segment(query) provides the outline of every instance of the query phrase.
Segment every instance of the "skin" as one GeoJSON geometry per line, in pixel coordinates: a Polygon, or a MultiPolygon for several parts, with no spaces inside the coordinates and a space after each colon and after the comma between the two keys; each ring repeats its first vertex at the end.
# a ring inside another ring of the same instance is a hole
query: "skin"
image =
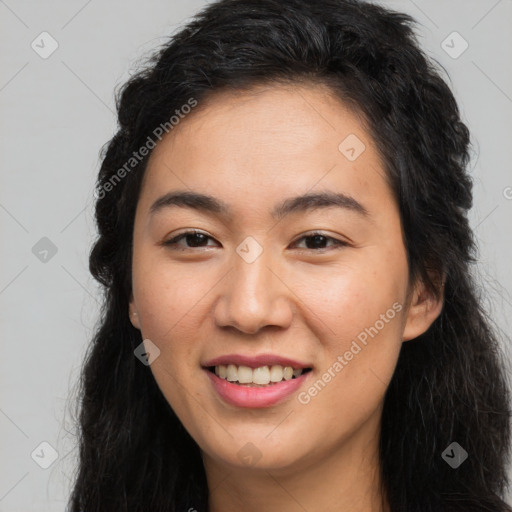
{"type": "Polygon", "coordinates": [[[379,489],[378,439],[384,394],[392,376],[402,343],[424,333],[441,311],[442,300],[429,295],[421,283],[410,283],[399,212],[385,177],[384,167],[374,144],[357,116],[321,85],[257,87],[242,93],[222,92],[193,111],[156,146],[148,163],[135,217],[132,273],[133,287],[129,315],[134,326],[161,351],[150,367],[164,396],[201,449],[210,492],[210,512],[347,510],[353,512],[385,511],[389,508],[379,489]],[[254,355],[271,352],[307,363],[313,370],[299,392],[307,391],[350,347],[355,338],[396,304],[402,307],[307,404],[299,402],[297,393],[270,408],[242,409],[225,403],[215,391],[200,364],[211,358],[230,353],[254,355]],[[293,213],[276,223],[269,211],[285,198],[318,191],[339,191],[357,200],[369,213],[365,216],[345,208],[331,207],[293,213]],[[234,216],[226,219],[185,207],[166,207],[151,216],[150,207],[164,193],[185,189],[211,195],[229,204],[234,216]],[[352,162],[337,147],[351,133],[365,143],[365,150],[352,162]],[[264,250],[256,260],[248,264],[235,250],[250,235],[264,250]],[[209,236],[196,247],[184,238],[174,247],[161,244],[192,228],[209,236]],[[328,238],[320,250],[302,237],[316,231],[348,244],[339,247],[328,238]],[[237,454],[249,442],[258,460],[250,465],[237,454]]]}

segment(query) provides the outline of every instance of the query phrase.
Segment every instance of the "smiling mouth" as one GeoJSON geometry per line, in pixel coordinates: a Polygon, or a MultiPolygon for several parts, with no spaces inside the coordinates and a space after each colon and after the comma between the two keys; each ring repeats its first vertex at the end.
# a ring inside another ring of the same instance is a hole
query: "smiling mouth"
{"type": "Polygon", "coordinates": [[[248,387],[268,387],[284,381],[295,379],[312,370],[311,368],[294,368],[290,366],[272,365],[267,365],[255,368],[242,365],[228,364],[230,365],[222,365],[207,367],[206,369],[220,378],[229,381],[230,383],[248,387]]]}

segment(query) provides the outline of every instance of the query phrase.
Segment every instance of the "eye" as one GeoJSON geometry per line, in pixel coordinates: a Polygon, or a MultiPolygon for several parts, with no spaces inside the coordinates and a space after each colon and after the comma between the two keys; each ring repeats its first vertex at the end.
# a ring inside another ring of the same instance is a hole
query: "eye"
{"type": "Polygon", "coordinates": [[[203,243],[204,244],[208,239],[213,240],[213,238],[199,231],[187,231],[171,239],[164,242],[163,243],[164,246],[169,246],[185,248],[204,247],[203,243]],[[184,239],[190,244],[184,246],[177,243],[184,239]]]}
{"type": "Polygon", "coordinates": [[[329,241],[334,242],[334,247],[346,246],[350,245],[348,243],[334,238],[323,234],[318,232],[314,232],[299,238],[295,243],[296,245],[299,241],[306,240],[310,240],[310,243],[306,242],[306,249],[314,250],[318,251],[319,250],[330,249],[327,247],[325,247],[325,243],[329,241]]]}
{"type": "MultiPolygon", "coordinates": [[[[213,238],[200,231],[191,230],[183,233],[167,241],[163,242],[163,246],[180,247],[185,249],[190,248],[208,247],[208,245],[204,245],[209,240],[214,240],[213,238]],[[187,245],[180,245],[179,241],[186,240],[187,245]]],[[[325,249],[329,249],[329,247],[325,247],[326,242],[333,242],[333,247],[349,246],[349,244],[345,242],[323,234],[319,232],[314,232],[298,239],[294,244],[296,244],[302,240],[306,240],[306,249],[316,251],[321,251],[325,249]]]]}

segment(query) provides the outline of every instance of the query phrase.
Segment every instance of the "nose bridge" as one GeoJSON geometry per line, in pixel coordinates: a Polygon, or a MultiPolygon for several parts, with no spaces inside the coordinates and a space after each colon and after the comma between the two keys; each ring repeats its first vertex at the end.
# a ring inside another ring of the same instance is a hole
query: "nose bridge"
{"type": "Polygon", "coordinates": [[[247,333],[253,333],[268,325],[276,325],[285,327],[291,319],[291,308],[286,296],[287,289],[278,277],[275,267],[275,259],[269,250],[265,250],[258,244],[259,248],[250,240],[246,239],[237,249],[237,254],[233,255],[233,267],[227,278],[221,299],[221,306],[216,315],[219,325],[230,325],[247,333]]]}

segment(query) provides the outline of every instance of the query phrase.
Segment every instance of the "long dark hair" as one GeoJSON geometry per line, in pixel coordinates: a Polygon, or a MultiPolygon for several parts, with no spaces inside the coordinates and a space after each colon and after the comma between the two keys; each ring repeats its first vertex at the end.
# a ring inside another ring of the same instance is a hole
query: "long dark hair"
{"type": "Polygon", "coordinates": [[[483,309],[473,270],[477,249],[466,215],[472,204],[472,183],[468,174],[470,134],[460,117],[456,100],[432,59],[427,58],[418,45],[410,16],[357,0],[223,0],[212,3],[151,56],[147,65],[124,85],[117,96],[119,128],[104,150],[96,190],[96,219],[99,235],[90,254],[90,272],[104,286],[104,307],[98,328],[87,354],[79,384],[79,464],[69,505],[71,512],[176,511],[190,506],[201,512],[207,511],[208,491],[200,451],[159,390],[150,370],[133,355],[142,335],[129,322],[128,307],[131,290],[132,235],[135,210],[149,153],[141,158],[138,149],[156,140],[159,126],[171,130],[170,117],[193,99],[200,106],[217,91],[246,89],[261,83],[324,83],[344,102],[360,114],[381,155],[400,210],[411,278],[423,280],[433,293],[440,293],[438,275],[445,275],[443,311],[428,331],[416,339],[403,344],[396,369],[384,400],[380,447],[383,487],[393,512],[490,511],[510,510],[502,499],[506,490],[510,437],[510,392],[494,328],[483,309]],[[467,460],[454,470],[441,455],[455,441],[469,454],[467,460]]]}

